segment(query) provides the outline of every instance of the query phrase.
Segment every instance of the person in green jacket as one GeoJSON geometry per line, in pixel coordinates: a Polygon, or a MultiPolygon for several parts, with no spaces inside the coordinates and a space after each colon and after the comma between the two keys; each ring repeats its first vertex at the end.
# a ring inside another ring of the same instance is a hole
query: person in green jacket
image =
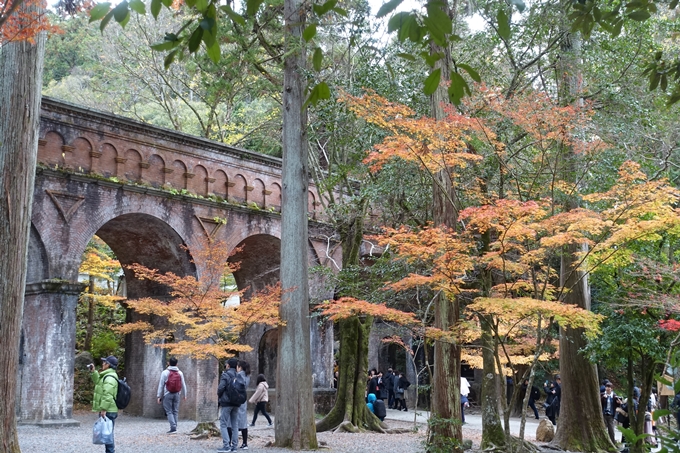
{"type": "MultiPolygon", "coordinates": [[[[118,359],[114,356],[110,356],[102,359],[102,364],[101,371],[96,371],[93,363],[88,366],[91,372],[92,381],[95,385],[93,399],[92,410],[99,413],[99,416],[105,416],[111,420],[115,426],[115,421],[118,415],[118,409],[115,401],[118,389],[118,377],[116,370],[118,363],[118,359]]],[[[115,444],[105,444],[105,453],[115,453],[115,444]]]]}

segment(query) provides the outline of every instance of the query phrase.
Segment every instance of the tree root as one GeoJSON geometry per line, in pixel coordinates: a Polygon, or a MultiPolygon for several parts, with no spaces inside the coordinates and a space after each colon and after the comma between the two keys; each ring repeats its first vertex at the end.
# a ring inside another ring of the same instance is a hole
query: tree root
{"type": "Polygon", "coordinates": [[[355,425],[348,421],[346,421],[337,426],[338,427],[332,432],[336,433],[343,432],[356,433],[360,432],[359,428],[355,426],[355,425]]]}
{"type": "Polygon", "coordinates": [[[190,433],[190,439],[195,440],[207,439],[211,437],[220,437],[221,433],[220,429],[216,426],[214,422],[200,422],[190,433]]]}

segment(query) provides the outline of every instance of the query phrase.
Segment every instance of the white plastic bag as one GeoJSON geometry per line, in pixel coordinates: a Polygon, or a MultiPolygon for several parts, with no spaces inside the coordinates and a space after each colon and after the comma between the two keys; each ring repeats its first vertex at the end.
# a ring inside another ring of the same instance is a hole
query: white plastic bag
{"type": "Polygon", "coordinates": [[[105,416],[100,416],[97,420],[94,425],[93,430],[93,444],[101,445],[110,444],[114,443],[113,430],[113,423],[110,419],[105,416]]]}

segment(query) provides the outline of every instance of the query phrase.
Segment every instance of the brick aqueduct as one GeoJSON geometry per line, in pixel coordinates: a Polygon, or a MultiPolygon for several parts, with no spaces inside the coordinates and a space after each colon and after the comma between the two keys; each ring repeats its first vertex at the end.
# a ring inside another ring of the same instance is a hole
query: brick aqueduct
{"type": "MultiPolygon", "coordinates": [[[[21,423],[67,423],[72,419],[76,308],[82,285],[78,283],[78,271],[84,249],[95,234],[106,242],[123,265],[137,262],[164,272],[171,271],[181,275],[200,275],[202,263],[193,263],[191,253],[201,247],[206,236],[225,240],[230,250],[240,246],[242,250],[234,259],[242,263],[235,276],[238,287],[256,289],[279,280],[280,246],[281,162],[277,159],[46,98],[42,105],[38,166],[35,186],[19,369],[20,394],[18,414],[21,423]]],[[[163,416],[155,400],[158,377],[166,362],[162,350],[146,345],[138,334],[126,339],[125,374],[135,394],[127,411],[141,416],[163,416]]],[[[189,399],[181,405],[181,418],[209,419],[216,414],[215,392],[219,369],[214,361],[198,361],[180,359],[190,390],[189,399]]],[[[341,265],[340,251],[331,241],[332,231],[324,224],[315,220],[319,215],[316,189],[309,187],[310,240],[308,250],[310,264],[341,265]]],[[[254,347],[252,352],[241,356],[252,365],[255,374],[263,372],[275,388],[276,331],[255,325],[242,340],[254,347]]],[[[333,327],[312,321],[311,334],[315,388],[329,388],[332,379],[333,327]]],[[[126,276],[127,296],[133,298],[151,295],[162,296],[164,289],[126,276]]],[[[312,301],[329,297],[322,281],[309,281],[312,301]]]]}

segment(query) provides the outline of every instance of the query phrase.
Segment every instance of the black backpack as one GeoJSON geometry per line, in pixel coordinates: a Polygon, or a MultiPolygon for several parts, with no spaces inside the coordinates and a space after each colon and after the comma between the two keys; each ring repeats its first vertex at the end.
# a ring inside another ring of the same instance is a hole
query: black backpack
{"type": "Polygon", "coordinates": [[[227,395],[229,399],[229,404],[232,406],[239,406],[246,402],[247,398],[246,388],[245,381],[241,375],[237,374],[228,384],[226,388],[227,395]]]}
{"type": "MultiPolygon", "coordinates": [[[[121,379],[117,379],[118,383],[117,392],[115,399],[115,403],[118,409],[125,409],[128,405],[130,401],[131,397],[131,389],[127,383],[125,378],[121,379]]],[[[111,376],[113,375],[108,375],[103,378],[111,376]]]]}

